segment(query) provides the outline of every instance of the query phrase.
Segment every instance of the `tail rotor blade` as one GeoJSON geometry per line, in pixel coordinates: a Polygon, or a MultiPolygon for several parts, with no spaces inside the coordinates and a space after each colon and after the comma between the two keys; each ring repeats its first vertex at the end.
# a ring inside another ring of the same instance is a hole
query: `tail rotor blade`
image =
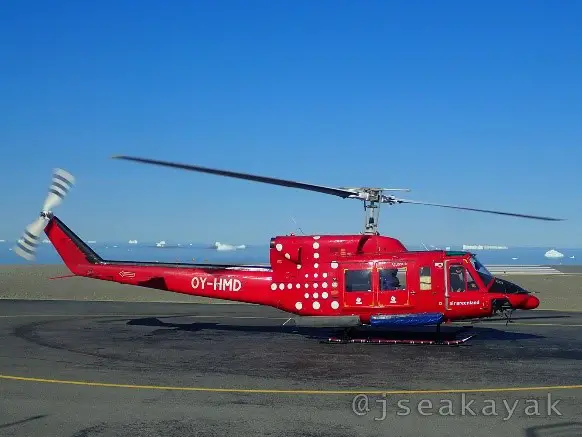
{"type": "Polygon", "coordinates": [[[35,259],[36,250],[39,242],[40,237],[48,220],[43,217],[39,217],[26,228],[21,238],[14,248],[14,252],[18,255],[26,259],[31,261],[35,259]]]}
{"type": "Polygon", "coordinates": [[[71,174],[64,170],[60,169],[55,169],[47,197],[43,206],[42,211],[49,211],[61,204],[63,200],[67,195],[74,184],[75,179],[71,174]]]}
{"type": "Polygon", "coordinates": [[[60,169],[55,169],[53,173],[52,182],[49,188],[49,192],[46,198],[39,216],[35,221],[28,225],[23,234],[13,249],[16,254],[27,260],[31,261],[35,259],[40,237],[49,221],[52,215],[51,210],[62,203],[63,200],[69,192],[75,182],[75,178],[67,171],[60,169]]]}

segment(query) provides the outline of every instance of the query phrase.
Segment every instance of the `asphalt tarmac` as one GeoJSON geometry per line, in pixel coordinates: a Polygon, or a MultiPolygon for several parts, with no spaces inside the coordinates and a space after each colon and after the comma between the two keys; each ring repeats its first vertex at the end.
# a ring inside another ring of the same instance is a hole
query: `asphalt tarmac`
{"type": "Polygon", "coordinates": [[[478,335],[462,346],[376,345],[333,345],[320,342],[329,332],[296,326],[284,312],[252,305],[240,305],[2,300],[0,308],[0,436],[133,436],[438,436],[582,436],[582,313],[533,311],[515,315],[513,323],[496,320],[474,324],[472,331],[478,335]]]}

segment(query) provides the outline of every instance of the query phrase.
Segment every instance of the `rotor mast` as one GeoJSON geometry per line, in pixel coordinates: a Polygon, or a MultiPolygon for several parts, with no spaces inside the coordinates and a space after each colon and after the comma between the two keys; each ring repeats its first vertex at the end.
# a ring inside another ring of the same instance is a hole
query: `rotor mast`
{"type": "Polygon", "coordinates": [[[364,206],[364,228],[363,235],[379,235],[378,226],[379,226],[380,204],[382,197],[382,189],[365,188],[361,190],[368,194],[368,198],[363,200],[364,206]]]}

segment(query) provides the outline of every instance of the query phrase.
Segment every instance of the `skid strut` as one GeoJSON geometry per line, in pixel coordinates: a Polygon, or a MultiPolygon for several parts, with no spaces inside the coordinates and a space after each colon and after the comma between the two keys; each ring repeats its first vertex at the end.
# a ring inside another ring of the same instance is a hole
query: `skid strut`
{"type": "MultiPolygon", "coordinates": [[[[452,339],[443,339],[439,324],[437,326],[435,338],[429,338],[430,334],[426,334],[426,338],[407,338],[399,336],[401,338],[388,338],[385,336],[373,336],[357,337],[352,335],[353,331],[351,328],[346,329],[341,336],[335,337],[330,337],[323,343],[334,344],[346,344],[350,343],[365,344],[395,344],[418,345],[433,345],[456,346],[463,344],[476,335],[469,335],[465,337],[452,339]]],[[[466,330],[468,328],[465,328],[460,331],[466,330]]]]}

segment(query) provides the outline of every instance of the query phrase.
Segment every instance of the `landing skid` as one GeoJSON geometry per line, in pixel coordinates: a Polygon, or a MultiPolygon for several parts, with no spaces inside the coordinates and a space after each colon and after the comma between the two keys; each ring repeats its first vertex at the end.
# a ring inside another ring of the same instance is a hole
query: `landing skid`
{"type": "MultiPolygon", "coordinates": [[[[460,332],[445,335],[449,338],[444,339],[439,326],[434,334],[428,333],[420,334],[423,336],[415,335],[405,335],[408,333],[400,333],[396,336],[392,335],[372,336],[354,336],[351,329],[346,330],[341,336],[335,337],[331,337],[321,342],[328,344],[387,344],[426,345],[459,346],[475,336],[475,334],[460,338],[450,338],[451,336],[455,336],[460,332]]],[[[464,327],[458,331],[465,331],[471,327],[464,327]]]]}
{"type": "Polygon", "coordinates": [[[396,344],[419,345],[436,345],[457,346],[466,342],[475,335],[471,335],[462,339],[448,340],[436,340],[397,339],[373,338],[352,338],[330,337],[322,343],[333,344],[346,344],[350,343],[367,344],[396,344]]]}

